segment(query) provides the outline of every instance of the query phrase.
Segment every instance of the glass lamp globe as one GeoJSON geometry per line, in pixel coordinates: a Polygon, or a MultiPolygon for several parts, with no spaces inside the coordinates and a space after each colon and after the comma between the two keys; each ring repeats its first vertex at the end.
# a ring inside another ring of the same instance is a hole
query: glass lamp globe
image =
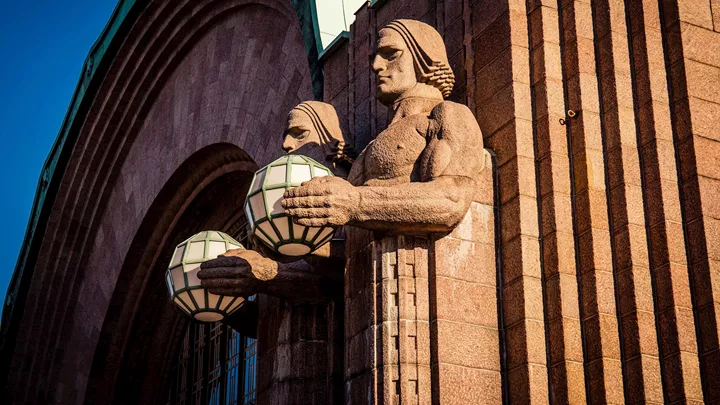
{"type": "Polygon", "coordinates": [[[332,176],[332,172],[326,167],[312,159],[301,155],[285,155],[256,172],[245,202],[246,215],[251,228],[251,232],[264,244],[274,251],[286,256],[302,256],[310,253],[330,241],[335,231],[334,227],[329,226],[319,227],[308,227],[296,224],[285,213],[281,203],[285,191],[298,186],[302,183],[315,177],[332,176]]]}
{"type": "Polygon", "coordinates": [[[203,322],[214,322],[219,321],[230,314],[240,306],[244,299],[240,297],[221,296],[210,293],[200,285],[200,281],[197,276],[201,263],[214,259],[229,250],[244,248],[241,244],[225,233],[216,231],[204,231],[193,236],[177,245],[166,273],[166,281],[171,300],[181,309],[196,320],[203,322]]]}

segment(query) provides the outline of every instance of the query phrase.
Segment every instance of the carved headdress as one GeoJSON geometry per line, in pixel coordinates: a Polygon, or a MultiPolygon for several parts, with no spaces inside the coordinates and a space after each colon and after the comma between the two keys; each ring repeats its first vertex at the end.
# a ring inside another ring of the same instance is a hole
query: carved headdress
{"type": "Polygon", "coordinates": [[[412,54],[419,82],[438,88],[445,99],[450,95],[455,81],[454,75],[450,67],[444,42],[439,33],[431,26],[422,22],[414,20],[398,19],[389,23],[385,28],[391,29],[399,33],[412,54]]]}
{"type": "Polygon", "coordinates": [[[314,129],[318,135],[320,143],[325,151],[327,159],[332,162],[346,161],[351,164],[357,156],[357,153],[350,142],[345,138],[349,133],[344,122],[341,121],[335,109],[331,104],[317,101],[304,101],[292,109],[305,113],[310,119],[314,129]]]}

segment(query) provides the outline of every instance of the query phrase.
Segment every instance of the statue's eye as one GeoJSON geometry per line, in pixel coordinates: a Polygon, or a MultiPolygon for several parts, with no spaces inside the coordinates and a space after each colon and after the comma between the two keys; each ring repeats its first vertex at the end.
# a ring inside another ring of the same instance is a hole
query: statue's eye
{"type": "Polygon", "coordinates": [[[294,133],[294,137],[297,139],[303,139],[307,137],[309,135],[310,131],[308,130],[300,130],[294,133]]]}
{"type": "Polygon", "coordinates": [[[388,61],[391,61],[397,59],[402,53],[402,51],[400,50],[394,50],[389,52],[388,61]]]}

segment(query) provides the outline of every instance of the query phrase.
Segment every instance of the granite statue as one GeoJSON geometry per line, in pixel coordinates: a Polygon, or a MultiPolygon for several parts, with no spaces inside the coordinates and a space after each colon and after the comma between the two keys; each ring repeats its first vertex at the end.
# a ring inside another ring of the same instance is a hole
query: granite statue
{"type": "MultiPolygon", "coordinates": [[[[300,260],[278,255],[251,238],[251,249],[228,251],[217,259],[204,264],[198,275],[203,285],[212,292],[223,291],[229,295],[245,297],[259,293],[301,301],[321,300],[342,294],[343,266],[342,238],[338,238],[312,254],[300,260]]],[[[323,163],[332,170],[335,176],[346,179],[351,165],[357,154],[346,137],[347,131],[345,124],[331,104],[315,101],[307,101],[298,105],[289,112],[284,133],[283,148],[289,154],[302,154],[323,163]]]]}
{"type": "Polygon", "coordinates": [[[479,127],[472,113],[466,106],[444,100],[452,91],[454,76],[448,62],[442,38],[432,27],[415,20],[395,20],[379,31],[376,55],[371,65],[376,77],[378,100],[390,108],[388,127],[369,143],[354,163],[347,180],[339,177],[316,178],[286,192],[283,206],[288,214],[298,219],[297,223],[308,226],[347,225],[390,234],[425,235],[438,232],[449,232],[459,223],[469,208],[483,161],[477,158],[483,150],[483,142],[479,127]]]}

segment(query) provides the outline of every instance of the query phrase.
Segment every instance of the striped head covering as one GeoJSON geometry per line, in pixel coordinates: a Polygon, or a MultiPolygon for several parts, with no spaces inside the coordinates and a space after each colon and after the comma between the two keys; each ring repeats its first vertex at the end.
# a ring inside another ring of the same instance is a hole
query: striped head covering
{"type": "Polygon", "coordinates": [[[357,156],[357,154],[351,143],[348,143],[345,137],[350,135],[345,126],[341,121],[335,109],[331,104],[317,101],[305,101],[294,107],[292,111],[299,111],[307,115],[312,122],[313,128],[318,135],[320,143],[325,151],[327,159],[332,162],[345,161],[352,163],[357,156]]]}
{"type": "Polygon", "coordinates": [[[399,33],[412,55],[419,82],[438,88],[445,99],[449,96],[455,82],[455,77],[450,67],[443,39],[440,35],[432,26],[416,20],[399,19],[391,22],[383,28],[391,29],[399,33]]]}

